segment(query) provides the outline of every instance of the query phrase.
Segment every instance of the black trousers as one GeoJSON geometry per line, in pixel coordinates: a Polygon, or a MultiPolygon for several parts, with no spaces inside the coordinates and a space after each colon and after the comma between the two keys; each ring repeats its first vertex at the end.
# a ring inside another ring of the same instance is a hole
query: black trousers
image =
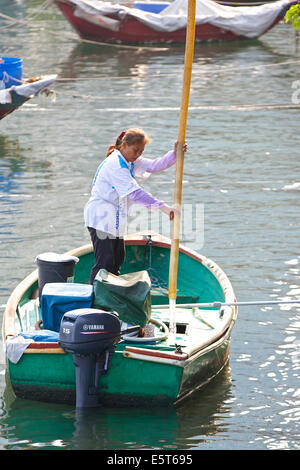
{"type": "Polygon", "coordinates": [[[94,251],[95,259],[95,263],[92,269],[90,277],[90,284],[93,284],[94,279],[97,273],[101,269],[105,269],[112,274],[119,275],[121,265],[122,265],[125,259],[125,244],[123,238],[115,237],[113,239],[112,235],[93,229],[95,228],[88,227],[92,242],[94,251]]]}

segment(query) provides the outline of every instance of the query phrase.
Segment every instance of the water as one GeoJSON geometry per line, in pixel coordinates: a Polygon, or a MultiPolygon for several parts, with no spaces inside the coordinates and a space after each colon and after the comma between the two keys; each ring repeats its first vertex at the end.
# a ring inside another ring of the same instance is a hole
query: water
{"type": "MultiPolygon", "coordinates": [[[[11,26],[1,18],[1,55],[23,57],[23,76],[57,73],[59,78],[55,85],[56,101],[40,96],[1,121],[0,142],[0,254],[1,260],[0,305],[4,306],[11,291],[23,277],[34,269],[35,255],[45,251],[62,252],[90,241],[83,224],[83,207],[87,199],[95,170],[107,147],[123,129],[137,125],[144,128],[153,140],[146,149],[145,156],[159,156],[173,146],[177,133],[183,66],[183,47],[173,47],[166,50],[132,49],[83,45],[53,5],[40,14],[41,1],[18,1],[0,0],[1,12],[27,22],[11,26]]],[[[299,80],[299,50],[295,41],[295,32],[282,23],[258,41],[229,44],[196,45],[187,134],[189,148],[185,161],[183,203],[204,208],[204,237],[187,237],[186,245],[215,260],[229,275],[239,301],[296,299],[300,297],[299,208],[300,174],[299,151],[299,109],[292,107],[293,82],[299,80]]],[[[100,409],[92,415],[78,416],[72,407],[14,399],[5,387],[3,354],[1,349],[0,401],[0,449],[111,449],[200,450],[241,449],[253,450],[300,449],[300,425],[299,350],[300,306],[242,307],[233,332],[229,365],[205,390],[197,393],[177,409],[100,409]]],[[[174,173],[171,169],[149,179],[143,186],[157,197],[172,202],[174,173]]]]}

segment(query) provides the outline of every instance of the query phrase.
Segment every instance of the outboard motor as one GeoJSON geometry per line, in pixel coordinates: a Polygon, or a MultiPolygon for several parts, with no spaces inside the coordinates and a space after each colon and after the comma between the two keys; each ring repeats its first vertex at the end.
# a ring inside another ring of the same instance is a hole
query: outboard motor
{"type": "Polygon", "coordinates": [[[108,372],[115,347],[119,340],[121,335],[121,324],[117,313],[90,308],[84,308],[71,311],[64,314],[61,322],[59,336],[59,344],[64,350],[73,354],[73,360],[76,367],[76,408],[94,407],[98,405],[98,396],[97,392],[99,376],[108,372]]]}

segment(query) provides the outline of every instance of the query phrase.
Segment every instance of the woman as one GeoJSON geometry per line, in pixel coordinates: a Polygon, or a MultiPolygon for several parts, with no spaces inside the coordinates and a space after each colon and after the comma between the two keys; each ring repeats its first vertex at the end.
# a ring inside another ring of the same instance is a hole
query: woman
{"type": "MultiPolygon", "coordinates": [[[[112,273],[117,275],[125,258],[125,248],[123,236],[125,232],[127,219],[130,206],[134,203],[141,204],[149,209],[160,210],[165,213],[171,218],[175,210],[142,189],[136,181],[136,177],[147,177],[152,173],[158,172],[167,169],[176,162],[177,141],[174,146],[174,150],[170,151],[162,157],[152,160],[141,157],[145,147],[151,140],[142,129],[132,128],[121,133],[117,138],[115,144],[109,147],[105,159],[98,168],[93,181],[91,196],[84,210],[85,224],[89,231],[93,245],[95,257],[95,263],[92,269],[90,280],[91,285],[99,269],[103,268],[112,273]]],[[[183,149],[186,151],[186,144],[183,149]]]]}

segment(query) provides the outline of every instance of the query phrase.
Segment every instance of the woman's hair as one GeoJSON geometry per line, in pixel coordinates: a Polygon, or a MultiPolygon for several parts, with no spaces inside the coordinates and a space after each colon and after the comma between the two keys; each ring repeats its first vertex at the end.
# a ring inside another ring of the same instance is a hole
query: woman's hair
{"type": "Polygon", "coordinates": [[[148,144],[151,140],[143,130],[138,128],[131,128],[127,130],[122,132],[117,138],[115,144],[109,146],[105,157],[106,158],[116,149],[120,149],[123,142],[125,142],[130,146],[137,143],[143,143],[144,145],[148,144]]]}

